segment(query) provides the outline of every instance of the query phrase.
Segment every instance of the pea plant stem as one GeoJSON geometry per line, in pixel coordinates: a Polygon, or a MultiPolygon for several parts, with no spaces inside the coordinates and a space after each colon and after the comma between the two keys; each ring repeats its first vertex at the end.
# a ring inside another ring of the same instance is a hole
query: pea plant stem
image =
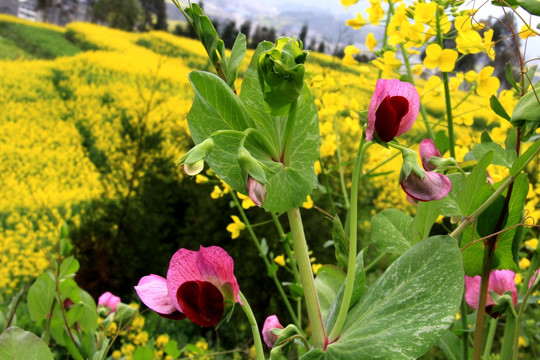
{"type": "MultiPolygon", "coordinates": [[[[267,269],[270,270],[271,265],[250,223],[238,199],[238,198],[234,192],[231,192],[232,197],[236,207],[249,233],[253,243],[256,247],[258,251],[260,256],[263,260],[267,269]]],[[[297,327],[301,328],[295,313],[287,296],[285,293],[281,283],[274,272],[268,271],[270,277],[271,277],[275,284],[294,323],[297,327]]]]}
{"type": "MultiPolygon", "coordinates": [[[[403,44],[400,46],[404,62],[406,67],[408,80],[412,85],[416,86],[412,72],[410,64],[409,57],[403,44]]],[[[424,122],[428,136],[432,139],[435,139],[435,135],[429,123],[429,121],[425,107],[421,101],[420,104],[420,113],[424,122]]]]}
{"type": "Polygon", "coordinates": [[[342,303],[334,326],[329,336],[329,343],[338,338],[345,322],[352,296],[354,285],[356,262],[357,247],[358,215],[358,195],[359,181],[362,171],[363,160],[365,151],[371,142],[365,143],[365,135],[362,135],[360,145],[354,162],[352,180],[349,217],[350,230],[349,231],[349,248],[346,283],[342,303]]]}
{"type": "Polygon", "coordinates": [[[313,347],[323,349],[326,347],[327,341],[318,298],[315,287],[313,274],[300,212],[297,207],[287,211],[287,213],[291,229],[294,251],[300,275],[301,284],[304,291],[304,295],[308,317],[312,332],[313,347]]]}
{"type": "Polygon", "coordinates": [[[257,323],[253,312],[247,300],[241,291],[240,291],[239,295],[243,305],[241,306],[251,326],[252,334],[253,336],[256,355],[256,360],[265,360],[264,353],[262,344],[261,337],[257,323]]]}

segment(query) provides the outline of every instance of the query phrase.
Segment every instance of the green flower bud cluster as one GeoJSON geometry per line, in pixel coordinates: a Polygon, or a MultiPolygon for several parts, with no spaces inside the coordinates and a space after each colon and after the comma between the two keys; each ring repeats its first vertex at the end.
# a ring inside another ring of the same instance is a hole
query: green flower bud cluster
{"type": "Polygon", "coordinates": [[[290,104],[300,96],[303,86],[303,82],[305,70],[304,63],[307,56],[307,51],[302,50],[303,46],[302,42],[292,38],[282,37],[277,39],[275,45],[269,50],[261,54],[258,60],[258,70],[259,80],[266,104],[270,113],[277,116],[286,115],[290,109],[290,104]]]}

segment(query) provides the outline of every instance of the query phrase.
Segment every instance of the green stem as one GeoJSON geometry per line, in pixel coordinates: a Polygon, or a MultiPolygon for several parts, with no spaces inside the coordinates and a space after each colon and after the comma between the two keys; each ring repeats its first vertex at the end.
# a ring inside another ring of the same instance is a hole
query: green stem
{"type": "MultiPolygon", "coordinates": [[[[447,117],[448,132],[449,144],[450,156],[455,158],[455,143],[454,139],[453,118],[451,101],[448,76],[448,72],[442,72],[442,76],[445,94],[446,113],[447,117]]],[[[443,48],[443,38],[440,23],[440,13],[437,9],[436,14],[436,21],[437,41],[441,48],[443,48]]]]}
{"type": "Polygon", "coordinates": [[[366,150],[371,144],[371,142],[366,143],[364,134],[362,134],[361,140],[357,154],[355,158],[353,169],[351,191],[349,218],[350,229],[349,232],[349,252],[347,268],[347,274],[345,288],[342,303],[334,326],[329,336],[329,342],[332,342],[338,338],[345,322],[351,301],[354,284],[356,261],[358,238],[357,240],[358,222],[358,198],[359,180],[362,172],[363,158],[366,150]]]}
{"type": "Polygon", "coordinates": [[[239,295],[243,305],[241,306],[248,319],[250,323],[253,337],[256,355],[256,360],[265,360],[264,353],[262,344],[261,337],[254,314],[247,300],[241,291],[240,291],[239,295]]]}
{"type": "Polygon", "coordinates": [[[336,116],[334,116],[334,129],[336,141],[337,149],[336,153],[337,155],[338,167],[340,182],[344,200],[345,209],[349,209],[350,205],[347,192],[344,175],[342,160],[341,154],[340,141],[336,116]]]}
{"type": "Polygon", "coordinates": [[[364,271],[365,272],[367,272],[373,268],[386,254],[386,253],[382,252],[384,253],[379,254],[372,262],[365,266],[364,271]]]}
{"type": "Polygon", "coordinates": [[[331,210],[333,214],[337,214],[336,209],[332,196],[332,188],[331,188],[328,180],[328,176],[325,170],[324,163],[321,157],[320,156],[319,161],[321,169],[321,172],[326,190],[327,197],[330,204],[331,210]]]}
{"type": "Polygon", "coordinates": [[[468,360],[469,352],[469,335],[468,331],[467,310],[467,304],[464,296],[463,296],[461,305],[461,309],[460,313],[461,313],[462,336],[462,356],[463,360],[468,360]]]}
{"type": "Polygon", "coordinates": [[[298,320],[286,294],[285,293],[281,284],[275,273],[276,272],[270,272],[271,265],[254,231],[235,193],[231,191],[231,195],[235,204],[244,223],[249,233],[253,243],[256,247],[258,251],[260,256],[263,260],[270,276],[274,282],[295,325],[300,328],[298,320]]]}
{"type": "Polygon", "coordinates": [[[315,348],[325,349],[327,342],[318,297],[316,292],[311,264],[300,213],[298,207],[287,211],[289,221],[291,228],[294,250],[298,266],[305,300],[308,317],[312,332],[313,344],[315,348]]]}
{"type": "MultiPolygon", "coordinates": [[[[420,112],[422,116],[426,129],[428,135],[431,139],[435,139],[435,135],[431,127],[426,110],[422,102],[420,102],[420,112]]],[[[416,86],[412,72],[408,55],[402,43],[400,47],[403,56],[407,72],[408,77],[408,81],[414,86],[416,86]]]]}
{"type": "Polygon", "coordinates": [[[514,336],[516,331],[516,327],[519,327],[517,320],[512,311],[508,310],[507,309],[506,313],[506,323],[503,337],[503,341],[501,350],[500,355],[500,360],[511,360],[513,354],[514,336]]]}
{"type": "Polygon", "coordinates": [[[497,326],[498,320],[497,318],[491,318],[488,325],[489,327],[488,333],[484,347],[483,359],[489,359],[491,352],[492,347],[497,326]]]}
{"type": "MultiPolygon", "coordinates": [[[[383,37],[383,41],[381,49],[385,49],[387,45],[388,41],[388,30],[392,15],[393,15],[394,11],[392,0],[388,0],[389,7],[387,13],[387,15],[385,23],[385,28],[383,37]]],[[[382,70],[379,70],[378,77],[379,80],[382,76],[382,70]]]]}
{"type": "Polygon", "coordinates": [[[277,216],[271,211],[271,216],[281,239],[283,240],[283,245],[288,258],[290,262],[291,268],[296,282],[300,284],[300,277],[298,271],[297,265],[296,264],[296,260],[291,251],[290,245],[286,235],[280,222],[277,216]]]}

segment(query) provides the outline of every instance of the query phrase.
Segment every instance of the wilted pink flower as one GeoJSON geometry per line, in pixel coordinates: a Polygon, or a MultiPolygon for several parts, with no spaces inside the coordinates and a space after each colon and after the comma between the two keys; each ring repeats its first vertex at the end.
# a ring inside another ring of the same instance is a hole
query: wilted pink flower
{"type": "Polygon", "coordinates": [[[273,348],[278,337],[277,335],[272,333],[272,329],[283,329],[283,327],[280,323],[276,315],[272,315],[267,317],[264,323],[262,333],[263,339],[269,348],[273,348]]]}
{"type": "Polygon", "coordinates": [[[371,141],[374,136],[374,132],[383,142],[389,142],[394,138],[408,131],[412,126],[418,115],[420,103],[418,92],[412,84],[393,79],[389,80],[380,79],[377,82],[375,90],[370,102],[368,114],[368,122],[366,132],[366,140],[371,141]]]}
{"type": "Polygon", "coordinates": [[[108,292],[103,293],[98,299],[98,305],[102,305],[111,309],[112,312],[116,312],[116,308],[117,304],[121,301],[120,297],[113,295],[112,293],[107,291],[108,292]]]}
{"type": "MultiPolygon", "coordinates": [[[[491,298],[490,293],[493,290],[496,294],[501,295],[508,291],[512,291],[512,301],[514,305],[517,305],[518,296],[516,286],[514,281],[515,273],[510,270],[495,270],[490,273],[488,288],[488,295],[486,303],[486,308],[487,308],[496,304],[491,298]]],[[[465,297],[467,303],[473,308],[477,309],[478,305],[481,282],[481,276],[477,276],[473,277],[465,276],[465,284],[466,288],[465,297]]]]}
{"type": "Polygon", "coordinates": [[[255,180],[251,177],[248,177],[247,186],[248,194],[250,198],[255,204],[256,205],[260,207],[264,201],[264,200],[266,196],[266,185],[260,183],[255,180]]]}
{"type": "Polygon", "coordinates": [[[412,170],[408,176],[402,178],[401,182],[401,186],[407,195],[416,200],[421,201],[429,201],[438,200],[446,196],[451,190],[452,186],[450,180],[445,175],[432,171],[438,168],[428,160],[433,157],[442,157],[442,156],[431,139],[426,139],[421,142],[419,150],[421,160],[424,169],[426,170],[424,178],[421,177],[412,170]]]}
{"type": "Polygon", "coordinates": [[[233,272],[234,264],[233,260],[222,248],[215,246],[205,248],[201,246],[198,252],[185,249],[178,250],[171,259],[166,279],[156,275],[144,276],[139,282],[135,289],[141,299],[148,307],[164,317],[176,319],[182,319],[186,317],[198,325],[208,327],[217,325],[222,318],[225,305],[225,301],[242,303],[239,296],[239,287],[233,272]]]}

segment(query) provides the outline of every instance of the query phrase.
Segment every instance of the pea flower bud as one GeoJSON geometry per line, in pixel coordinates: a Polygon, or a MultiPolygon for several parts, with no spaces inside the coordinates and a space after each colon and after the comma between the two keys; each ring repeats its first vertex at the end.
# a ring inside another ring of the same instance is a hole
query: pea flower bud
{"type": "Polygon", "coordinates": [[[303,81],[305,70],[304,63],[307,56],[307,52],[302,50],[303,45],[301,41],[285,37],[277,38],[275,45],[269,50],[260,55],[258,61],[258,69],[259,81],[261,86],[265,101],[272,115],[286,115],[289,109],[289,105],[300,96],[303,86],[303,81]]]}
{"type": "Polygon", "coordinates": [[[202,171],[204,167],[204,158],[213,150],[214,142],[210,137],[194,147],[183,156],[179,161],[180,164],[183,164],[184,172],[189,175],[192,176],[196,175],[202,171]]]}
{"type": "Polygon", "coordinates": [[[269,348],[273,348],[277,339],[278,339],[278,335],[272,331],[284,329],[276,315],[272,315],[268,316],[264,323],[262,331],[263,340],[269,348]]]}

